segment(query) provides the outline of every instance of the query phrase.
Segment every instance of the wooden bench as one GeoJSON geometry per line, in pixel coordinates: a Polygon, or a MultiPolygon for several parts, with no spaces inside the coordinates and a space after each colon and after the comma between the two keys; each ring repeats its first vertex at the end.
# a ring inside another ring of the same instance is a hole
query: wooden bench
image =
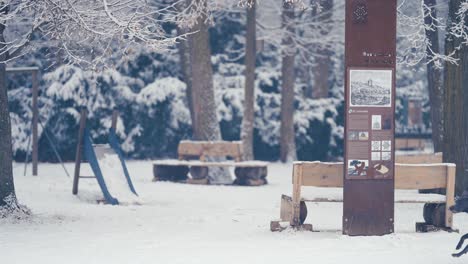
{"type": "MultiPolygon", "coordinates": [[[[454,204],[455,178],[455,165],[445,163],[423,164],[403,164],[397,163],[395,166],[395,189],[416,190],[423,189],[446,188],[446,196],[435,194],[415,194],[416,196],[406,197],[395,191],[395,203],[425,203],[424,214],[425,223],[417,223],[416,226],[417,231],[427,231],[438,228],[451,230],[453,221],[453,214],[448,208],[454,204]]],[[[307,214],[307,208],[305,202],[342,202],[342,191],[340,197],[316,197],[308,198],[301,196],[301,188],[304,186],[343,188],[343,163],[303,162],[295,162],[293,165],[293,189],[292,198],[286,195],[282,195],[281,200],[280,221],[272,221],[270,225],[271,231],[280,231],[284,229],[279,222],[287,222],[293,227],[301,229],[312,230],[312,225],[304,224],[307,214]]],[[[441,159],[440,154],[433,157],[405,157],[397,158],[397,160],[418,161],[422,159],[435,160],[441,159]]]]}
{"type": "Polygon", "coordinates": [[[423,150],[425,147],[425,143],[426,139],[420,138],[396,138],[395,141],[395,149],[398,150],[423,150]]]}
{"type": "Polygon", "coordinates": [[[179,160],[162,160],[154,163],[153,168],[154,180],[157,181],[165,180],[195,184],[209,184],[209,167],[235,167],[234,171],[236,178],[233,184],[240,185],[254,186],[263,185],[267,183],[266,177],[268,172],[267,167],[268,163],[260,161],[243,161],[243,150],[241,141],[181,141],[178,147],[178,154],[179,160]],[[216,161],[221,159],[224,161],[216,161]],[[188,177],[189,172],[191,177],[188,177]]]}

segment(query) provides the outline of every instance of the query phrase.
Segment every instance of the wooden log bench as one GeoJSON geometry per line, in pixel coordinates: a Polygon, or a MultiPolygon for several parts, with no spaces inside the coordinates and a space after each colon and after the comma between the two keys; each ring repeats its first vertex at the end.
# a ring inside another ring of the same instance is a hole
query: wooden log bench
{"type": "Polygon", "coordinates": [[[178,154],[179,160],[163,160],[155,162],[153,166],[154,181],[171,181],[195,184],[209,184],[209,167],[234,167],[234,173],[236,178],[233,183],[234,185],[257,186],[267,184],[268,163],[260,161],[242,161],[243,153],[242,142],[238,141],[181,141],[178,147],[178,154]]]}
{"type": "MultiPolygon", "coordinates": [[[[416,232],[424,232],[441,229],[452,231],[453,215],[449,209],[454,203],[455,179],[455,165],[446,163],[420,164],[405,164],[397,163],[395,166],[395,189],[412,190],[442,188],[446,189],[446,195],[430,194],[419,194],[415,193],[408,196],[397,191],[395,193],[395,203],[421,203],[425,204],[423,214],[425,221],[424,223],[416,223],[416,232]]],[[[313,197],[309,198],[301,195],[301,188],[304,186],[310,186],[328,188],[343,188],[343,163],[305,162],[295,162],[293,165],[293,178],[292,176],[293,190],[292,197],[283,194],[281,198],[280,220],[271,221],[270,226],[271,231],[280,231],[287,228],[281,225],[281,222],[286,222],[291,226],[298,229],[312,230],[312,225],[304,223],[307,216],[307,211],[306,202],[313,202],[317,203],[328,202],[343,202],[342,192],[336,197],[313,197]]],[[[422,158],[410,157],[401,157],[399,161],[402,159],[419,161],[422,158]]],[[[431,160],[436,160],[440,157],[422,157],[431,160]]]]}
{"type": "Polygon", "coordinates": [[[396,138],[395,141],[395,149],[398,150],[422,150],[425,148],[426,142],[425,144],[426,139],[422,138],[396,138]]]}

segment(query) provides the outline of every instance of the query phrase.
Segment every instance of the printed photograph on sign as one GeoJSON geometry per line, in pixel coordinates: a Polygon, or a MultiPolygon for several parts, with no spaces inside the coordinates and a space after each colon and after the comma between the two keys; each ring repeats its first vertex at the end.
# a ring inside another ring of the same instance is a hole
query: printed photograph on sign
{"type": "Polygon", "coordinates": [[[347,168],[349,177],[350,176],[367,176],[368,164],[368,160],[363,160],[351,159],[349,160],[348,161],[348,168],[347,168]]]}
{"type": "Polygon", "coordinates": [[[358,132],[356,131],[352,131],[348,132],[348,140],[358,140],[358,132]]]}
{"type": "Polygon", "coordinates": [[[374,151],[380,151],[381,149],[381,141],[372,141],[371,146],[371,150],[374,151]]]}
{"type": "Polygon", "coordinates": [[[360,131],[358,136],[359,140],[364,140],[364,141],[369,139],[369,133],[364,131],[360,131]]]}
{"type": "Polygon", "coordinates": [[[382,151],[391,151],[391,141],[382,141],[382,151]]]}
{"type": "Polygon", "coordinates": [[[391,160],[391,152],[382,152],[381,157],[382,160],[391,160]]]}
{"type": "Polygon", "coordinates": [[[375,69],[371,70],[350,70],[349,81],[350,88],[349,93],[350,98],[349,102],[351,107],[391,107],[392,105],[391,101],[392,97],[392,70],[380,70],[375,69]]]}
{"type": "Polygon", "coordinates": [[[380,115],[372,115],[372,130],[381,130],[382,128],[382,116],[380,115]]]}
{"type": "Polygon", "coordinates": [[[372,152],[371,155],[371,160],[376,161],[380,160],[381,158],[381,152],[372,152]]]}
{"type": "Polygon", "coordinates": [[[375,174],[379,176],[383,176],[387,174],[390,171],[386,164],[382,163],[378,163],[373,166],[375,174]]]}

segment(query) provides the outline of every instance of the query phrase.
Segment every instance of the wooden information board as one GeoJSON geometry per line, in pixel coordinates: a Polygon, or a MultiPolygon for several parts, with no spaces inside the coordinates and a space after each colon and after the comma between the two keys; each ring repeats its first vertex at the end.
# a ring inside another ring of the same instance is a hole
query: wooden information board
{"type": "Polygon", "coordinates": [[[346,0],[345,66],[345,94],[346,98],[345,147],[343,224],[343,234],[350,235],[381,235],[393,233],[394,207],[394,149],[395,144],[394,135],[396,40],[396,0],[346,0]]]}

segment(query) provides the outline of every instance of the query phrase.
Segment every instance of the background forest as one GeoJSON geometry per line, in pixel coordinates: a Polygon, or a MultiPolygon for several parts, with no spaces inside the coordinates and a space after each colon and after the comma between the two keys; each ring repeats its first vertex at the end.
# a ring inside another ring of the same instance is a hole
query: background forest
{"type": "MultiPolygon", "coordinates": [[[[35,39],[36,51],[14,61],[10,66],[39,66],[41,70],[39,101],[40,122],[39,131],[39,157],[41,161],[57,162],[45,134],[51,138],[64,160],[73,160],[77,138],[80,107],[87,107],[90,114],[90,126],[95,142],[104,142],[109,131],[113,109],[119,109],[118,133],[128,158],[147,159],[175,157],[179,140],[192,138],[191,114],[186,92],[187,82],[184,73],[181,46],[163,54],[158,54],[142,47],[136,48],[125,57],[114,56],[111,60],[116,69],[84,70],[68,62],[54,44],[37,35],[35,39]]],[[[294,138],[298,160],[340,160],[343,152],[344,32],[344,0],[329,1],[314,1],[315,7],[296,11],[293,40],[296,50],[292,67],[294,74],[294,138]]],[[[253,149],[255,159],[276,160],[280,158],[280,118],[282,77],[282,44],[281,1],[263,0],[257,3],[256,17],[255,102],[253,149]]],[[[223,140],[240,140],[242,127],[246,56],[247,14],[244,7],[220,4],[214,9],[209,34],[217,115],[223,140]]],[[[424,12],[421,1],[399,1],[397,46],[399,61],[397,72],[397,133],[431,133],[429,99],[424,12]],[[406,121],[406,100],[415,98],[423,103],[423,125],[407,126],[406,121]]],[[[26,75],[15,74],[8,77],[8,96],[11,115],[14,160],[24,161],[30,149],[31,121],[31,79],[26,75]]],[[[442,24],[447,14],[447,1],[439,1],[435,7],[442,24]]],[[[164,27],[167,33],[177,35],[179,30],[176,25],[167,23],[164,27]]],[[[444,31],[439,29],[440,46],[443,47],[444,31]]]]}

